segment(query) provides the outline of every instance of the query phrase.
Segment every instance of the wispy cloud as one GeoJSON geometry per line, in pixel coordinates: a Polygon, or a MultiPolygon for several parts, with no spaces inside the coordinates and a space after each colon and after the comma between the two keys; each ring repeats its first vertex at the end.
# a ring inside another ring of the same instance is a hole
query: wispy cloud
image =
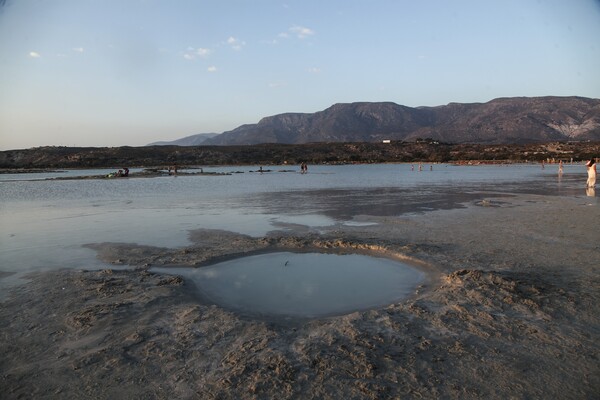
{"type": "Polygon", "coordinates": [[[199,48],[196,50],[196,54],[201,57],[206,57],[212,52],[208,49],[204,48],[199,48]]]}
{"type": "Polygon", "coordinates": [[[321,71],[321,69],[316,67],[312,67],[308,69],[308,72],[314,74],[319,74],[321,71]]]}
{"type": "Polygon", "coordinates": [[[299,39],[304,39],[311,36],[315,35],[315,31],[309,28],[301,26],[295,25],[288,29],[292,34],[296,35],[299,39]]]}
{"type": "Polygon", "coordinates": [[[289,39],[290,36],[288,32],[282,32],[278,34],[276,38],[269,40],[263,40],[262,42],[266,44],[273,45],[278,45],[282,40],[286,40],[289,39]]]}
{"type": "Polygon", "coordinates": [[[227,39],[227,44],[234,50],[238,51],[242,49],[242,47],[246,45],[246,42],[232,36],[227,39]]]}
{"type": "Polygon", "coordinates": [[[273,44],[278,44],[280,40],[286,40],[291,37],[295,37],[302,40],[315,35],[317,33],[312,29],[297,25],[291,27],[286,31],[282,32],[277,35],[277,39],[272,40],[270,43],[273,44]]]}
{"type": "Polygon", "coordinates": [[[183,55],[183,57],[187,60],[193,60],[197,58],[204,58],[208,57],[211,53],[211,50],[206,48],[198,48],[188,47],[186,51],[183,55]]]}
{"type": "Polygon", "coordinates": [[[77,48],[73,48],[71,49],[75,52],[82,53],[84,52],[84,48],[82,47],[75,47],[77,48]]]}
{"type": "Polygon", "coordinates": [[[41,58],[41,54],[35,51],[30,51],[29,54],[30,57],[35,58],[41,58]]]}
{"type": "Polygon", "coordinates": [[[209,66],[207,69],[207,71],[213,73],[213,72],[217,72],[217,67],[215,66],[209,66]]]}
{"type": "Polygon", "coordinates": [[[287,86],[287,83],[285,82],[281,82],[282,81],[278,82],[274,82],[268,83],[268,87],[271,88],[279,88],[287,86]]]}

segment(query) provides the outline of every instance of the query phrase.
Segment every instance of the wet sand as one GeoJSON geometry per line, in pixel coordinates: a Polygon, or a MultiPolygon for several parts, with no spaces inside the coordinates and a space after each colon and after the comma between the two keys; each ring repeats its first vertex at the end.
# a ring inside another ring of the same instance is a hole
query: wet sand
{"type": "Polygon", "coordinates": [[[0,306],[0,384],[3,398],[121,398],[136,399],[197,398],[201,399],[308,398],[376,399],[381,398],[555,398],[592,399],[600,392],[600,272],[599,205],[596,198],[582,196],[564,197],[523,194],[508,197],[475,199],[463,208],[392,217],[357,217],[356,221],[372,221],[378,224],[337,225],[317,231],[304,227],[272,232],[263,237],[252,237],[224,231],[198,230],[191,233],[192,246],[180,250],[125,244],[91,244],[101,258],[116,267],[101,271],[61,271],[32,273],[30,283],[14,288],[0,306]],[[209,303],[190,282],[179,277],[152,273],[151,267],[187,266],[196,267],[247,254],[282,250],[369,254],[401,259],[418,266],[429,273],[429,281],[408,299],[383,308],[318,319],[287,319],[238,314],[209,303]]]}

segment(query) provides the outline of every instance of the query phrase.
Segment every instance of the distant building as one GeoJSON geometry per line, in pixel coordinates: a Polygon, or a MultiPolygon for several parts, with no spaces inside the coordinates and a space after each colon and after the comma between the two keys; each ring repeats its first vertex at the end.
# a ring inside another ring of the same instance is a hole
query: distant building
{"type": "Polygon", "coordinates": [[[414,141],[417,143],[424,143],[438,145],[440,144],[440,142],[431,138],[418,138],[414,141]]]}

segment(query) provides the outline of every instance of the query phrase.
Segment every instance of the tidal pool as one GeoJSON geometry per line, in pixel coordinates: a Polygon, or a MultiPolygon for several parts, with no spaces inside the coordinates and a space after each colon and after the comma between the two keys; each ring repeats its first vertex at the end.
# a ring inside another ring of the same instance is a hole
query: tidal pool
{"type": "Polygon", "coordinates": [[[317,317],[346,314],[354,311],[386,306],[409,296],[424,278],[424,273],[406,264],[388,259],[359,255],[342,255],[315,253],[300,253],[280,252],[244,257],[201,268],[161,268],[154,271],[181,275],[193,281],[203,296],[222,307],[243,313],[255,315],[301,317],[317,317]]]}

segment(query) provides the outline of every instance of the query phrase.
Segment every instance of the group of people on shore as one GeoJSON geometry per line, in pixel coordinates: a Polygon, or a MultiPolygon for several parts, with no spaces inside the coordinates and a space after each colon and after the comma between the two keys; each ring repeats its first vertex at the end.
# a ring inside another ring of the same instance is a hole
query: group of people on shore
{"type": "MultiPolygon", "coordinates": [[[[586,183],[586,189],[591,189],[595,188],[596,182],[597,171],[595,158],[591,158],[586,164],[587,172],[588,177],[586,183]]],[[[117,172],[108,174],[107,177],[111,178],[114,177],[129,177],[129,169],[125,167],[125,168],[117,170],[117,172]]],[[[175,165],[169,166],[168,169],[169,174],[176,175],[178,171],[178,167],[176,163],[175,165]]],[[[300,164],[301,174],[306,174],[308,171],[308,167],[305,161],[300,164]]],[[[563,164],[561,160],[559,163],[559,174],[562,174],[563,170],[563,164]]],[[[422,164],[419,162],[419,171],[423,170],[422,164]]],[[[411,165],[411,171],[415,171],[414,165],[411,165]]],[[[261,167],[259,172],[263,172],[262,167],[261,167]]],[[[433,170],[433,166],[431,166],[431,170],[433,170]]]]}
{"type": "Polygon", "coordinates": [[[129,169],[126,167],[122,168],[124,169],[119,169],[117,172],[111,173],[107,175],[108,178],[117,177],[128,177],[129,175],[129,169]]]}
{"type": "MultiPolygon", "coordinates": [[[[419,172],[423,171],[423,165],[424,164],[420,163],[418,165],[418,170],[419,172]]],[[[414,171],[415,169],[414,164],[411,164],[411,171],[414,171]]],[[[433,171],[433,165],[430,165],[430,171],[433,171]]]]}

